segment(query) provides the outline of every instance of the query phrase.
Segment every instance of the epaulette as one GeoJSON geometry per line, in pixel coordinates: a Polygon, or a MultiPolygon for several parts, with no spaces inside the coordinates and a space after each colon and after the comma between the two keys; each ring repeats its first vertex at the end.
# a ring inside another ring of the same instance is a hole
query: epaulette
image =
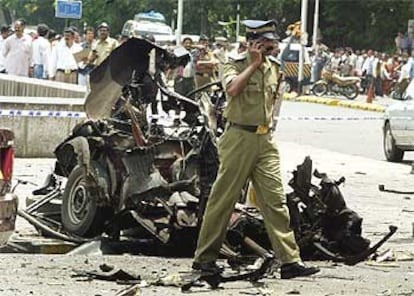
{"type": "Polygon", "coordinates": [[[229,53],[228,57],[230,60],[237,61],[242,61],[246,59],[247,57],[247,52],[239,53],[241,54],[236,53],[232,52],[234,53],[229,53]]]}
{"type": "Polygon", "coordinates": [[[269,58],[268,59],[273,63],[275,63],[280,66],[281,64],[281,62],[278,58],[271,55],[267,57],[269,58]]]}

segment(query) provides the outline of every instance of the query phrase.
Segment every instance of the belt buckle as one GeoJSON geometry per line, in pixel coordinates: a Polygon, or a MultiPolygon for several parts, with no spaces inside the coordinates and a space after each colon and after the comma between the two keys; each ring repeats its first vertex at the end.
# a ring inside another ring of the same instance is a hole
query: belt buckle
{"type": "Polygon", "coordinates": [[[71,74],[72,71],[69,69],[65,69],[64,72],[64,74],[71,74]]]}
{"type": "Polygon", "coordinates": [[[257,128],[255,133],[260,135],[267,134],[269,130],[269,127],[266,125],[259,125],[257,128]]]}

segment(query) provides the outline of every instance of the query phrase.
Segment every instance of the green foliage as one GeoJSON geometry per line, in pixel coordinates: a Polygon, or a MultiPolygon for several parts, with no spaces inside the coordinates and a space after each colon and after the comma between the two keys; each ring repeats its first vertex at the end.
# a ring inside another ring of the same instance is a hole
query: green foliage
{"type": "MultiPolygon", "coordinates": [[[[323,38],[323,42],[331,47],[346,46],[351,46],[355,48],[372,48],[383,50],[393,47],[393,39],[398,31],[406,32],[408,19],[414,18],[414,1],[404,0],[320,0],[320,28],[323,38]]],[[[279,22],[278,32],[283,38],[287,25],[300,20],[301,0],[184,0],[183,32],[189,34],[206,34],[212,37],[223,35],[234,39],[236,32],[237,3],[240,3],[240,19],[275,19],[279,22]],[[232,22],[226,26],[219,25],[217,21],[232,22]]],[[[169,24],[176,19],[177,0],[83,0],[83,15],[81,20],[70,20],[70,23],[76,25],[81,29],[86,25],[97,26],[100,22],[105,21],[111,25],[113,35],[119,33],[126,20],[133,18],[136,13],[153,9],[164,14],[169,24]]],[[[54,6],[55,0],[0,0],[0,6],[9,8],[13,13],[15,18],[24,17],[31,26],[43,22],[60,32],[67,23],[65,19],[58,19],[54,17],[55,10],[54,6]]],[[[309,0],[308,25],[308,31],[310,38],[312,34],[314,0],[309,0]]],[[[245,30],[241,25],[241,35],[245,30]]]]}

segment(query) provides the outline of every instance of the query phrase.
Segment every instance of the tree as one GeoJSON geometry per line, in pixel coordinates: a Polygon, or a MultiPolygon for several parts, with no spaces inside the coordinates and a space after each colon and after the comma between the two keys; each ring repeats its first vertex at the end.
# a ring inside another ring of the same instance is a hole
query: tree
{"type": "MultiPolygon", "coordinates": [[[[332,48],[340,46],[351,46],[355,48],[373,48],[379,50],[390,50],[393,46],[393,39],[398,31],[406,32],[408,19],[412,18],[411,13],[414,9],[412,1],[400,0],[326,0],[320,2],[320,27],[324,42],[332,48]]],[[[300,19],[301,0],[184,0],[183,32],[189,34],[206,34],[211,37],[227,34],[234,41],[236,25],[220,26],[217,21],[235,21],[237,4],[240,3],[240,19],[275,19],[279,22],[278,33],[282,38],[288,25],[300,19]]],[[[111,25],[113,35],[120,32],[125,21],[133,18],[135,14],[153,9],[164,14],[169,24],[176,16],[177,0],[83,0],[83,14],[81,20],[70,20],[70,24],[76,24],[81,30],[85,24],[95,26],[104,20],[111,25]]],[[[41,22],[46,23],[51,27],[61,31],[66,24],[64,19],[58,19],[54,17],[54,4],[56,0],[0,0],[1,7],[9,8],[13,13],[15,17],[24,17],[28,24],[35,25],[41,22]]],[[[309,0],[308,27],[308,32],[312,32],[314,0],[309,0]]],[[[245,33],[242,25],[241,34],[245,33]]]]}

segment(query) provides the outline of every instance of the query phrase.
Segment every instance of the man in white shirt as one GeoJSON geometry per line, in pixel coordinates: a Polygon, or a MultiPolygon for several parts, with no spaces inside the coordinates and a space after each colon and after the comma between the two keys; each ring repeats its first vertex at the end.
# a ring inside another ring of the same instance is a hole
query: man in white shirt
{"type": "Polygon", "coordinates": [[[51,47],[49,42],[47,38],[46,38],[49,30],[48,26],[44,24],[39,24],[37,28],[38,38],[33,41],[33,54],[32,58],[33,68],[33,77],[39,79],[48,79],[48,66],[51,47]]]}
{"type": "Polygon", "coordinates": [[[5,60],[2,51],[3,51],[4,43],[8,36],[9,36],[10,30],[9,26],[7,25],[2,25],[0,29],[0,73],[6,73],[5,64],[5,60]]]}
{"type": "Polygon", "coordinates": [[[28,77],[31,64],[32,54],[32,39],[29,35],[24,33],[25,23],[24,19],[20,19],[14,22],[14,29],[15,33],[7,38],[5,41],[2,53],[3,53],[5,60],[5,66],[7,73],[11,75],[24,76],[28,77]]]}
{"type": "Polygon", "coordinates": [[[74,31],[70,28],[66,28],[64,32],[63,40],[62,40],[54,47],[53,47],[49,62],[49,76],[51,80],[55,80],[57,81],[77,84],[77,77],[78,65],[73,54],[82,51],[82,46],[74,42],[74,31]]]}

